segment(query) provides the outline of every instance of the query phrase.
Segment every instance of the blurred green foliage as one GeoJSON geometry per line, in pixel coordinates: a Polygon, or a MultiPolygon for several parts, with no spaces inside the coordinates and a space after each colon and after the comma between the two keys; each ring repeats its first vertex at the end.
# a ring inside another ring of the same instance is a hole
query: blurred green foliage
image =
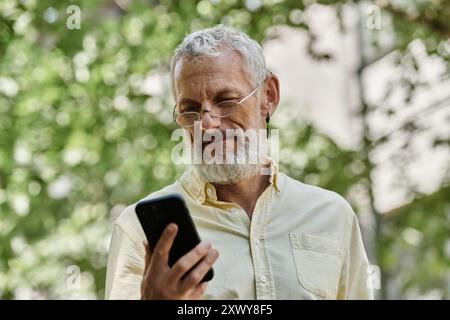
{"type": "MultiPolygon", "coordinates": [[[[171,101],[166,74],[173,49],[191,31],[221,23],[241,28],[260,42],[267,38],[269,28],[276,25],[287,25],[304,30],[310,39],[309,54],[318,59],[333,58],[326,53],[314,51],[316,37],[305,21],[293,18],[315,2],[335,7],[339,18],[344,1],[259,0],[251,1],[230,0],[200,1],[185,0],[111,1],[0,0],[0,298],[102,298],[104,294],[105,269],[112,221],[125,206],[166,185],[178,177],[184,168],[171,164],[170,153],[175,143],[170,141],[170,134],[175,127],[171,120],[171,101]],[[67,7],[74,4],[81,8],[81,29],[67,29],[67,7]],[[81,271],[81,287],[74,290],[69,283],[73,264],[81,271]]],[[[418,194],[410,205],[382,219],[377,238],[377,254],[381,268],[396,283],[395,297],[404,297],[407,289],[420,295],[436,288],[442,297],[450,298],[449,188],[445,184],[432,198],[418,194]],[[406,243],[398,234],[420,234],[420,245],[406,243]]],[[[370,144],[363,145],[360,150],[344,150],[305,122],[291,120],[283,125],[281,168],[296,179],[331,189],[345,196],[359,188],[370,194],[370,144]]],[[[442,1],[423,7],[423,1],[409,1],[408,7],[385,8],[392,16],[392,32],[396,34],[399,55],[408,55],[408,44],[414,39],[434,39],[434,45],[427,46],[428,54],[437,56],[448,64],[448,51],[437,49],[448,37],[449,24],[448,1],[442,1]]],[[[357,211],[359,204],[352,201],[357,211]]]]}

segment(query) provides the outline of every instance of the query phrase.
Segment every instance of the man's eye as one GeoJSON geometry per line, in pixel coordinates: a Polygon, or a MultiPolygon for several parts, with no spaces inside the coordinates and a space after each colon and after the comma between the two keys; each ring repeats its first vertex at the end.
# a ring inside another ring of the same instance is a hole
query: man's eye
{"type": "Polygon", "coordinates": [[[181,113],[188,112],[197,112],[198,110],[198,108],[197,107],[192,105],[187,105],[189,106],[183,106],[179,109],[181,109],[181,113]]]}
{"type": "Polygon", "coordinates": [[[224,100],[226,101],[222,101],[217,104],[217,107],[221,108],[225,108],[234,106],[236,104],[236,100],[224,100]]]}
{"type": "Polygon", "coordinates": [[[238,100],[238,98],[230,97],[226,97],[228,98],[220,98],[218,101],[219,103],[224,102],[234,102],[238,100]]]}

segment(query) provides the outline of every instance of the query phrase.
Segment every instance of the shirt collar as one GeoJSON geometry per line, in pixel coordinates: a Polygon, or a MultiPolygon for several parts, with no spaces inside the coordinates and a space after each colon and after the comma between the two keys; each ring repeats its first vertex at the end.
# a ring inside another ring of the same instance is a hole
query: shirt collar
{"type": "MultiPolygon", "coordinates": [[[[200,203],[204,203],[208,198],[216,202],[217,198],[215,187],[210,183],[204,180],[200,175],[193,165],[188,167],[179,180],[182,186],[189,195],[195,200],[200,203]]],[[[269,164],[268,168],[270,175],[269,181],[271,186],[273,186],[276,191],[280,192],[278,181],[278,167],[277,163],[273,160],[269,158],[269,164]]]]}

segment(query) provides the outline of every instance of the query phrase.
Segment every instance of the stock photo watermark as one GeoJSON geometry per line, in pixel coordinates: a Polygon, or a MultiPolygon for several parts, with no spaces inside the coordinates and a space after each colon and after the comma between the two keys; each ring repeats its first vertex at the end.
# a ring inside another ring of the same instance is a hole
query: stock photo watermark
{"type": "Polygon", "coordinates": [[[381,288],[381,271],[379,266],[377,265],[369,265],[367,269],[368,278],[366,284],[368,289],[375,290],[380,290],[381,288]]]}
{"type": "Polygon", "coordinates": [[[80,29],[81,29],[81,10],[79,6],[75,5],[71,5],[67,7],[66,12],[69,15],[66,20],[66,26],[69,30],[80,29]]]}
{"type": "Polygon", "coordinates": [[[382,26],[381,8],[376,5],[370,5],[366,10],[366,17],[367,15],[366,22],[366,27],[370,30],[381,30],[382,26]]]}
{"type": "Polygon", "coordinates": [[[66,272],[66,277],[65,281],[66,285],[66,289],[69,291],[75,291],[80,290],[81,286],[81,271],[78,265],[72,265],[67,267],[66,272]]]}

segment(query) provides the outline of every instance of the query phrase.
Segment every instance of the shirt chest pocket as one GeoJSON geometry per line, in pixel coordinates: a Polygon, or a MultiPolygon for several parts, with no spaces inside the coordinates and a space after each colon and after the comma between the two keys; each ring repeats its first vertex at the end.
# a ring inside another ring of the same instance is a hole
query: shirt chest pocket
{"type": "Polygon", "coordinates": [[[307,234],[299,233],[290,233],[289,235],[292,252],[299,282],[304,289],[324,299],[336,299],[338,288],[340,274],[343,258],[342,250],[339,242],[329,239],[307,234]]]}

